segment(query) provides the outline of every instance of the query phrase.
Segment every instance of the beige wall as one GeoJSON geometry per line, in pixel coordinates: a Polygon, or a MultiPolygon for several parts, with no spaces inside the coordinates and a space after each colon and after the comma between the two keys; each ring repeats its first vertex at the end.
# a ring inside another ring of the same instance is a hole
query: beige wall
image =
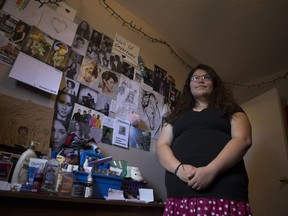
{"type": "Polygon", "coordinates": [[[287,176],[288,172],[287,147],[287,139],[281,105],[278,90],[274,88],[257,97],[253,98],[242,105],[250,120],[252,127],[253,145],[245,157],[246,166],[250,181],[249,188],[249,195],[252,208],[255,216],[288,215],[287,203],[288,197],[288,184],[282,183],[278,180],[282,176],[287,176]]]}

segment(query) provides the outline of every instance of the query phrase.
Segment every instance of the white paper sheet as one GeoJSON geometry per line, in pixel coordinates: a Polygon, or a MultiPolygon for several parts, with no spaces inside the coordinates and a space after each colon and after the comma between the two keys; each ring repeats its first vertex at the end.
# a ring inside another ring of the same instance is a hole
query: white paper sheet
{"type": "Polygon", "coordinates": [[[73,22],[77,13],[77,11],[63,2],[59,2],[59,7],[57,7],[56,11],[60,14],[68,19],[73,22]]]}
{"type": "Polygon", "coordinates": [[[116,34],[113,44],[112,51],[112,53],[122,56],[123,60],[124,61],[133,65],[136,66],[138,65],[138,58],[140,51],[140,47],[130,42],[120,35],[118,34],[116,34]]]}
{"type": "Polygon", "coordinates": [[[37,27],[54,38],[63,42],[70,46],[72,45],[76,32],[78,25],[75,23],[70,21],[70,20],[48,7],[44,7],[44,11],[42,16],[37,27]]]}
{"type": "Polygon", "coordinates": [[[121,147],[128,148],[129,129],[130,123],[128,121],[124,121],[119,119],[116,119],[114,123],[114,129],[112,143],[113,144],[121,147]]]}
{"type": "Polygon", "coordinates": [[[47,92],[57,95],[61,81],[62,77],[62,72],[24,53],[20,52],[10,72],[9,77],[10,77],[40,89],[47,92]]]}

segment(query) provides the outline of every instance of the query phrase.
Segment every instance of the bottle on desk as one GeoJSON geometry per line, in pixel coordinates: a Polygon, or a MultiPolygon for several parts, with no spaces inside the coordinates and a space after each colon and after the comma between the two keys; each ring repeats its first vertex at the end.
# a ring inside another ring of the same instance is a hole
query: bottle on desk
{"type": "Polygon", "coordinates": [[[75,177],[72,171],[73,171],[73,165],[69,164],[66,171],[62,172],[62,174],[58,190],[58,196],[65,197],[69,196],[71,195],[74,179],[75,177]]]}
{"type": "Polygon", "coordinates": [[[36,145],[35,147],[36,142],[35,141],[31,141],[31,143],[28,149],[24,152],[23,152],[18,160],[12,175],[11,183],[13,183],[26,184],[26,183],[28,179],[28,170],[30,158],[37,158],[35,151],[34,152],[36,145]]]}
{"type": "Polygon", "coordinates": [[[93,196],[93,189],[92,176],[91,172],[89,172],[86,185],[85,188],[85,192],[84,197],[87,198],[92,198],[93,196]]]}
{"type": "Polygon", "coordinates": [[[53,151],[51,154],[51,159],[47,161],[44,171],[44,178],[42,187],[42,191],[47,192],[55,192],[57,191],[56,184],[57,186],[58,175],[60,167],[60,165],[57,159],[56,158],[57,153],[53,151]]]}
{"type": "Polygon", "coordinates": [[[41,164],[39,168],[35,174],[33,179],[33,183],[32,186],[31,191],[34,192],[40,193],[41,191],[42,186],[44,177],[44,170],[45,164],[43,164],[45,163],[41,164]]]}

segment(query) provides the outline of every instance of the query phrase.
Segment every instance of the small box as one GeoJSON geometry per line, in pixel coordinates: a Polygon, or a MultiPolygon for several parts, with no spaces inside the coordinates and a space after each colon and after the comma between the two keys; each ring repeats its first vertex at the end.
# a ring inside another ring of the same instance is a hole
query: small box
{"type": "Polygon", "coordinates": [[[153,189],[143,188],[139,188],[139,200],[145,201],[146,203],[150,202],[154,202],[154,194],[153,189]]]}
{"type": "Polygon", "coordinates": [[[115,176],[111,176],[100,174],[94,173],[92,174],[93,182],[93,197],[98,199],[102,199],[105,197],[103,196],[108,196],[108,191],[110,188],[113,189],[120,190],[121,188],[122,183],[123,179],[122,177],[115,176]]]}

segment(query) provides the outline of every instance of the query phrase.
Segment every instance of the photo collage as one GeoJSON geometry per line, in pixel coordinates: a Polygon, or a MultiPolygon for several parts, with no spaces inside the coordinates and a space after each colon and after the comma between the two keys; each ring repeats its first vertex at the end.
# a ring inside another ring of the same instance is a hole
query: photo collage
{"type": "Polygon", "coordinates": [[[153,133],[155,123],[159,131],[162,121],[164,103],[173,104],[176,97],[180,92],[175,87],[175,80],[167,74],[165,70],[155,64],[154,70],[144,67],[141,72],[141,76],[136,79],[136,74],[140,74],[135,67],[122,59],[126,56],[113,53],[113,39],[95,29],[86,21],[76,16],[72,24],[48,9],[44,9],[45,13],[45,20],[50,19],[52,27],[45,26],[41,17],[38,25],[30,25],[22,20],[11,15],[4,11],[0,10],[0,29],[1,63],[12,66],[20,51],[29,56],[62,72],[62,76],[58,92],[56,96],[50,146],[53,151],[60,152],[73,146],[69,154],[73,156],[75,149],[83,148],[88,142],[103,143],[111,145],[118,145],[112,140],[125,140],[117,146],[126,148],[130,147],[150,152],[150,138],[157,138],[153,133]],[[129,117],[132,112],[139,113],[142,108],[142,117],[148,129],[142,131],[129,123],[129,117]],[[156,122],[150,123],[148,113],[144,110],[153,99],[158,106],[157,111],[159,115],[156,122]],[[118,107],[121,107],[120,103],[133,105],[124,107],[126,114],[122,115],[122,119],[117,119],[117,126],[115,126],[118,107]],[[73,33],[74,37],[66,41],[62,41],[61,30],[64,34],[73,33]],[[120,102],[117,98],[125,82],[123,97],[127,100],[120,102]],[[120,128],[115,139],[116,128],[120,128]],[[9,43],[13,48],[5,48],[9,43]]]}

